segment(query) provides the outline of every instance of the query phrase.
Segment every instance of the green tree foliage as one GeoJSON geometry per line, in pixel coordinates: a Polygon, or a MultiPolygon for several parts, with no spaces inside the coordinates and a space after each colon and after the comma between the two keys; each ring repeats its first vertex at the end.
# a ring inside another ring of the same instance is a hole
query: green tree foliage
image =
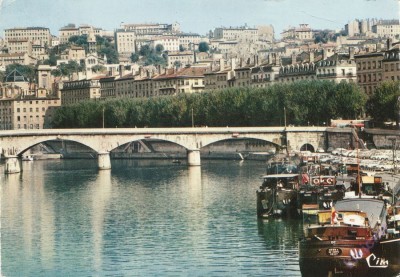
{"type": "Polygon", "coordinates": [[[163,53],[164,49],[163,45],[159,44],[157,44],[155,48],[156,55],[157,54],[159,55],[163,53]]]}
{"type": "Polygon", "coordinates": [[[162,53],[163,48],[162,45],[158,45],[155,47],[157,48],[157,46],[162,46],[158,48],[158,50],[153,48],[148,45],[143,45],[139,51],[139,55],[143,57],[142,60],[144,65],[159,65],[163,66],[166,65],[166,58],[163,52],[162,53]]]}
{"type": "Polygon", "coordinates": [[[70,44],[74,44],[82,47],[85,48],[86,51],[88,51],[88,39],[87,35],[81,35],[79,36],[71,36],[68,40],[70,44]]]}
{"type": "Polygon", "coordinates": [[[78,73],[78,72],[83,70],[84,68],[84,66],[79,64],[75,61],[69,61],[68,63],[64,63],[59,65],[57,69],[51,71],[51,74],[54,76],[70,76],[74,73],[78,73]]]}
{"type": "Polygon", "coordinates": [[[200,42],[199,45],[198,49],[200,53],[201,52],[208,52],[209,50],[209,46],[207,42],[200,42]]]}
{"type": "Polygon", "coordinates": [[[130,57],[131,61],[134,63],[138,62],[139,60],[139,56],[140,58],[139,54],[135,53],[132,53],[130,57]]]}
{"type": "Polygon", "coordinates": [[[392,121],[396,121],[396,126],[399,126],[399,121],[398,117],[399,113],[398,99],[400,96],[400,81],[385,81],[376,87],[374,94],[369,98],[367,102],[366,109],[367,113],[377,122],[392,121]]]}
{"type": "Polygon", "coordinates": [[[107,69],[105,66],[101,65],[96,65],[91,68],[92,70],[92,71],[96,72],[100,72],[104,73],[107,69]]]}
{"type": "Polygon", "coordinates": [[[6,66],[5,76],[6,76],[11,73],[15,69],[32,82],[35,80],[36,80],[36,71],[34,66],[30,65],[13,64],[9,64],[11,65],[6,66]]]}
{"type": "Polygon", "coordinates": [[[264,88],[234,88],[198,94],[180,94],[176,96],[167,96],[144,99],[129,99],[111,100],[99,102],[92,101],[80,103],[70,106],[61,107],[55,115],[53,125],[57,128],[98,128],[102,126],[102,107],[105,107],[105,121],[106,127],[190,127],[192,109],[195,125],[200,126],[282,126],[284,122],[284,110],[286,110],[287,124],[302,125],[317,125],[328,124],[330,119],[355,119],[364,112],[366,97],[362,91],[355,85],[345,83],[337,84],[326,81],[303,81],[290,84],[278,84],[264,88]]]}

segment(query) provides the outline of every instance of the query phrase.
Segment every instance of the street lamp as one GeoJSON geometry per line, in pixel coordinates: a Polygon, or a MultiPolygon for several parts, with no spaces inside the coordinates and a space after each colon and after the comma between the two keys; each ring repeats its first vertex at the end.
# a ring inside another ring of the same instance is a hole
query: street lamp
{"type": "Polygon", "coordinates": [[[104,115],[105,109],[103,106],[102,113],[102,127],[104,130],[104,115]]]}
{"type": "Polygon", "coordinates": [[[194,112],[192,107],[191,112],[192,125],[192,129],[194,126],[194,112]]]}
{"type": "Polygon", "coordinates": [[[392,143],[392,147],[393,155],[392,157],[393,161],[393,174],[396,174],[396,148],[397,138],[395,137],[388,137],[388,141],[389,139],[392,143]]]}

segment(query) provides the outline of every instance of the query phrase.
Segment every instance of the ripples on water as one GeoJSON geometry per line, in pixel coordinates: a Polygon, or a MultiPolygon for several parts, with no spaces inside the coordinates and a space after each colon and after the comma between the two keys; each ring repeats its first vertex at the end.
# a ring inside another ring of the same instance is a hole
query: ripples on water
{"type": "Polygon", "coordinates": [[[260,177],[265,171],[265,164],[260,162],[214,161],[203,161],[203,166],[190,168],[183,164],[178,165],[165,161],[145,161],[117,160],[112,162],[112,171],[97,171],[96,160],[64,160],[58,161],[37,161],[23,164],[24,170],[22,174],[6,175],[1,171],[1,241],[2,275],[8,276],[299,276],[297,241],[301,235],[302,229],[299,220],[281,220],[257,221],[255,191],[261,182],[260,177]]]}

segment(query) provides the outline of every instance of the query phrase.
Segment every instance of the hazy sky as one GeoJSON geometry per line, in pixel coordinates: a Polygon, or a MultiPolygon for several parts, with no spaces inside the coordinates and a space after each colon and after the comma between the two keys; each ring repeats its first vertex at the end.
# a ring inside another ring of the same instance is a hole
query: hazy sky
{"type": "Polygon", "coordinates": [[[296,26],[301,23],[309,23],[313,29],[342,29],[350,20],[368,18],[399,19],[399,6],[400,0],[0,0],[0,36],[4,35],[4,28],[37,26],[50,28],[52,34],[58,35],[58,30],[69,23],[82,24],[88,24],[108,30],[113,30],[119,27],[121,22],[130,23],[169,23],[176,22],[180,23],[182,32],[194,32],[204,35],[210,30],[222,26],[241,26],[245,24],[251,27],[264,24],[273,24],[277,36],[285,28],[289,26],[296,26]]]}

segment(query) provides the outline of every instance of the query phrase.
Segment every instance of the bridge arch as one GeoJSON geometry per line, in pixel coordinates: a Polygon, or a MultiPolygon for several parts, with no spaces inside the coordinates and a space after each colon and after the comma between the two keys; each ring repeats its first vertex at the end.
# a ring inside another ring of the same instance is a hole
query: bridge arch
{"type": "Polygon", "coordinates": [[[94,151],[97,152],[95,148],[91,145],[87,143],[82,139],[76,139],[78,138],[70,139],[59,139],[56,137],[52,137],[54,138],[45,138],[47,139],[39,138],[35,138],[27,140],[23,140],[21,141],[16,149],[15,154],[17,156],[22,156],[25,152],[39,144],[48,142],[53,141],[61,141],[59,142],[66,141],[70,141],[78,143],[85,146],[94,151]]]}
{"type": "Polygon", "coordinates": [[[300,147],[300,151],[306,151],[315,152],[315,150],[316,150],[312,144],[308,143],[305,144],[304,144],[300,147]]]}
{"type": "Polygon", "coordinates": [[[282,146],[281,141],[281,136],[273,136],[267,139],[264,137],[259,136],[255,135],[243,135],[241,134],[237,136],[233,133],[228,136],[221,137],[210,139],[205,140],[207,139],[202,140],[201,147],[202,148],[209,146],[212,144],[217,143],[223,141],[230,141],[238,139],[256,140],[263,141],[269,143],[273,145],[277,148],[279,148],[282,146]]]}

